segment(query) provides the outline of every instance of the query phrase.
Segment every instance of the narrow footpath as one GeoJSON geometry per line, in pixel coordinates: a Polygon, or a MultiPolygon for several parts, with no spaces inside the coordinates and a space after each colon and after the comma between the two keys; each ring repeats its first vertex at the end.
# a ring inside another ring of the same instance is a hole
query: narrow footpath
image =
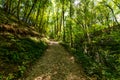
{"type": "Polygon", "coordinates": [[[27,75],[26,79],[22,79],[25,80],[91,80],[87,78],[84,73],[80,65],[76,63],[75,62],[74,57],[69,54],[62,46],[58,44],[58,42],[51,41],[49,44],[49,46],[45,53],[38,61],[34,66],[33,64],[32,71],[31,69],[29,73],[28,71],[28,77],[27,75]]]}

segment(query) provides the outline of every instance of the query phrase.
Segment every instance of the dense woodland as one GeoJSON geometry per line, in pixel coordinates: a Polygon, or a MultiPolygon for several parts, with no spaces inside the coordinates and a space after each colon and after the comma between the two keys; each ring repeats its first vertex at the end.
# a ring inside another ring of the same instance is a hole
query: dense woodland
{"type": "Polygon", "coordinates": [[[48,39],[53,39],[59,41],[61,41],[61,45],[63,45],[70,53],[76,57],[78,63],[83,65],[82,66],[84,70],[84,71],[88,76],[97,77],[98,80],[119,80],[120,78],[120,0],[0,0],[0,79],[12,80],[14,79],[15,80],[22,76],[23,76],[24,72],[28,66],[30,66],[33,61],[37,60],[38,56],[41,56],[43,52],[46,49],[47,45],[44,41],[46,40],[41,40],[42,37],[46,37],[48,39]],[[15,65],[14,70],[9,70],[5,71],[6,69],[4,68],[13,68],[14,64],[15,65]],[[29,39],[28,36],[32,36],[29,39]],[[41,53],[41,54],[38,54],[38,52],[41,53]]]}

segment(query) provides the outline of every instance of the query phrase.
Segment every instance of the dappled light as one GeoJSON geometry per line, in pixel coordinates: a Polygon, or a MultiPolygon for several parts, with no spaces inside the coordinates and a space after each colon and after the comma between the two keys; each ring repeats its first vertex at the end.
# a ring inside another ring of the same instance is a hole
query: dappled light
{"type": "Polygon", "coordinates": [[[75,58],[73,56],[69,58],[72,63],[76,62],[75,61],[75,58]]]}
{"type": "MultiPolygon", "coordinates": [[[[71,73],[68,75],[67,75],[65,80],[85,80],[87,79],[81,78],[71,73]]],[[[37,77],[33,80],[52,80],[50,75],[42,75],[37,77]]]]}
{"type": "Polygon", "coordinates": [[[80,65],[79,67],[79,65],[75,63],[75,60],[73,56],[72,56],[66,51],[65,50],[60,44],[57,43],[59,42],[51,41],[49,42],[52,44],[49,44],[49,48],[46,51],[44,55],[36,64],[36,65],[33,66],[32,71],[30,71],[30,74],[29,72],[27,78],[25,78],[26,80],[33,79],[34,79],[34,76],[32,75],[37,75],[39,76],[35,77],[35,80],[65,80],[63,79],[68,80],[84,80],[88,79],[84,76],[86,75],[84,74],[82,69],[80,65]]]}
{"type": "Polygon", "coordinates": [[[42,75],[37,77],[33,80],[51,80],[51,76],[47,75],[42,75]]]}
{"type": "Polygon", "coordinates": [[[120,0],[0,0],[0,80],[120,80],[120,0]]]}
{"type": "Polygon", "coordinates": [[[52,41],[50,41],[49,44],[51,45],[58,44],[58,42],[52,41]]]}
{"type": "Polygon", "coordinates": [[[86,80],[83,76],[83,78],[75,75],[71,73],[67,76],[67,79],[65,80],[86,80]]]}
{"type": "MultiPolygon", "coordinates": [[[[67,75],[65,80],[85,80],[87,79],[81,78],[71,73],[68,75],[67,75]]],[[[42,75],[37,77],[33,80],[52,80],[50,75],[42,75]]]]}

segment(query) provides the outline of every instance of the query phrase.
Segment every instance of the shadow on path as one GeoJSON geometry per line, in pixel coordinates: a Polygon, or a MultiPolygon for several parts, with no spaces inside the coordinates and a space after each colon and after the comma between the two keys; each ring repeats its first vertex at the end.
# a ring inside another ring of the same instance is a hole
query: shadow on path
{"type": "Polygon", "coordinates": [[[45,53],[36,64],[36,65],[33,66],[31,71],[28,74],[27,78],[25,79],[22,80],[90,80],[86,78],[82,69],[81,66],[76,63],[75,62],[74,57],[69,54],[62,46],[57,43],[59,42],[50,41],[49,44],[49,46],[45,53]]]}

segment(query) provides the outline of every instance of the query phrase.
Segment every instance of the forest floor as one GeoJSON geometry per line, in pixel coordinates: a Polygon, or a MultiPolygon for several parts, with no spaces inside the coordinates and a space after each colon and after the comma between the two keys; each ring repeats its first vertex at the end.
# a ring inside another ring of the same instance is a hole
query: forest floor
{"type": "Polygon", "coordinates": [[[74,57],[67,52],[62,46],[57,43],[59,42],[50,41],[49,44],[49,46],[44,55],[37,61],[35,65],[33,65],[31,69],[27,72],[27,74],[26,78],[22,79],[23,80],[90,80],[85,74],[83,71],[82,67],[81,67],[79,63],[78,65],[75,61],[74,57]]]}

